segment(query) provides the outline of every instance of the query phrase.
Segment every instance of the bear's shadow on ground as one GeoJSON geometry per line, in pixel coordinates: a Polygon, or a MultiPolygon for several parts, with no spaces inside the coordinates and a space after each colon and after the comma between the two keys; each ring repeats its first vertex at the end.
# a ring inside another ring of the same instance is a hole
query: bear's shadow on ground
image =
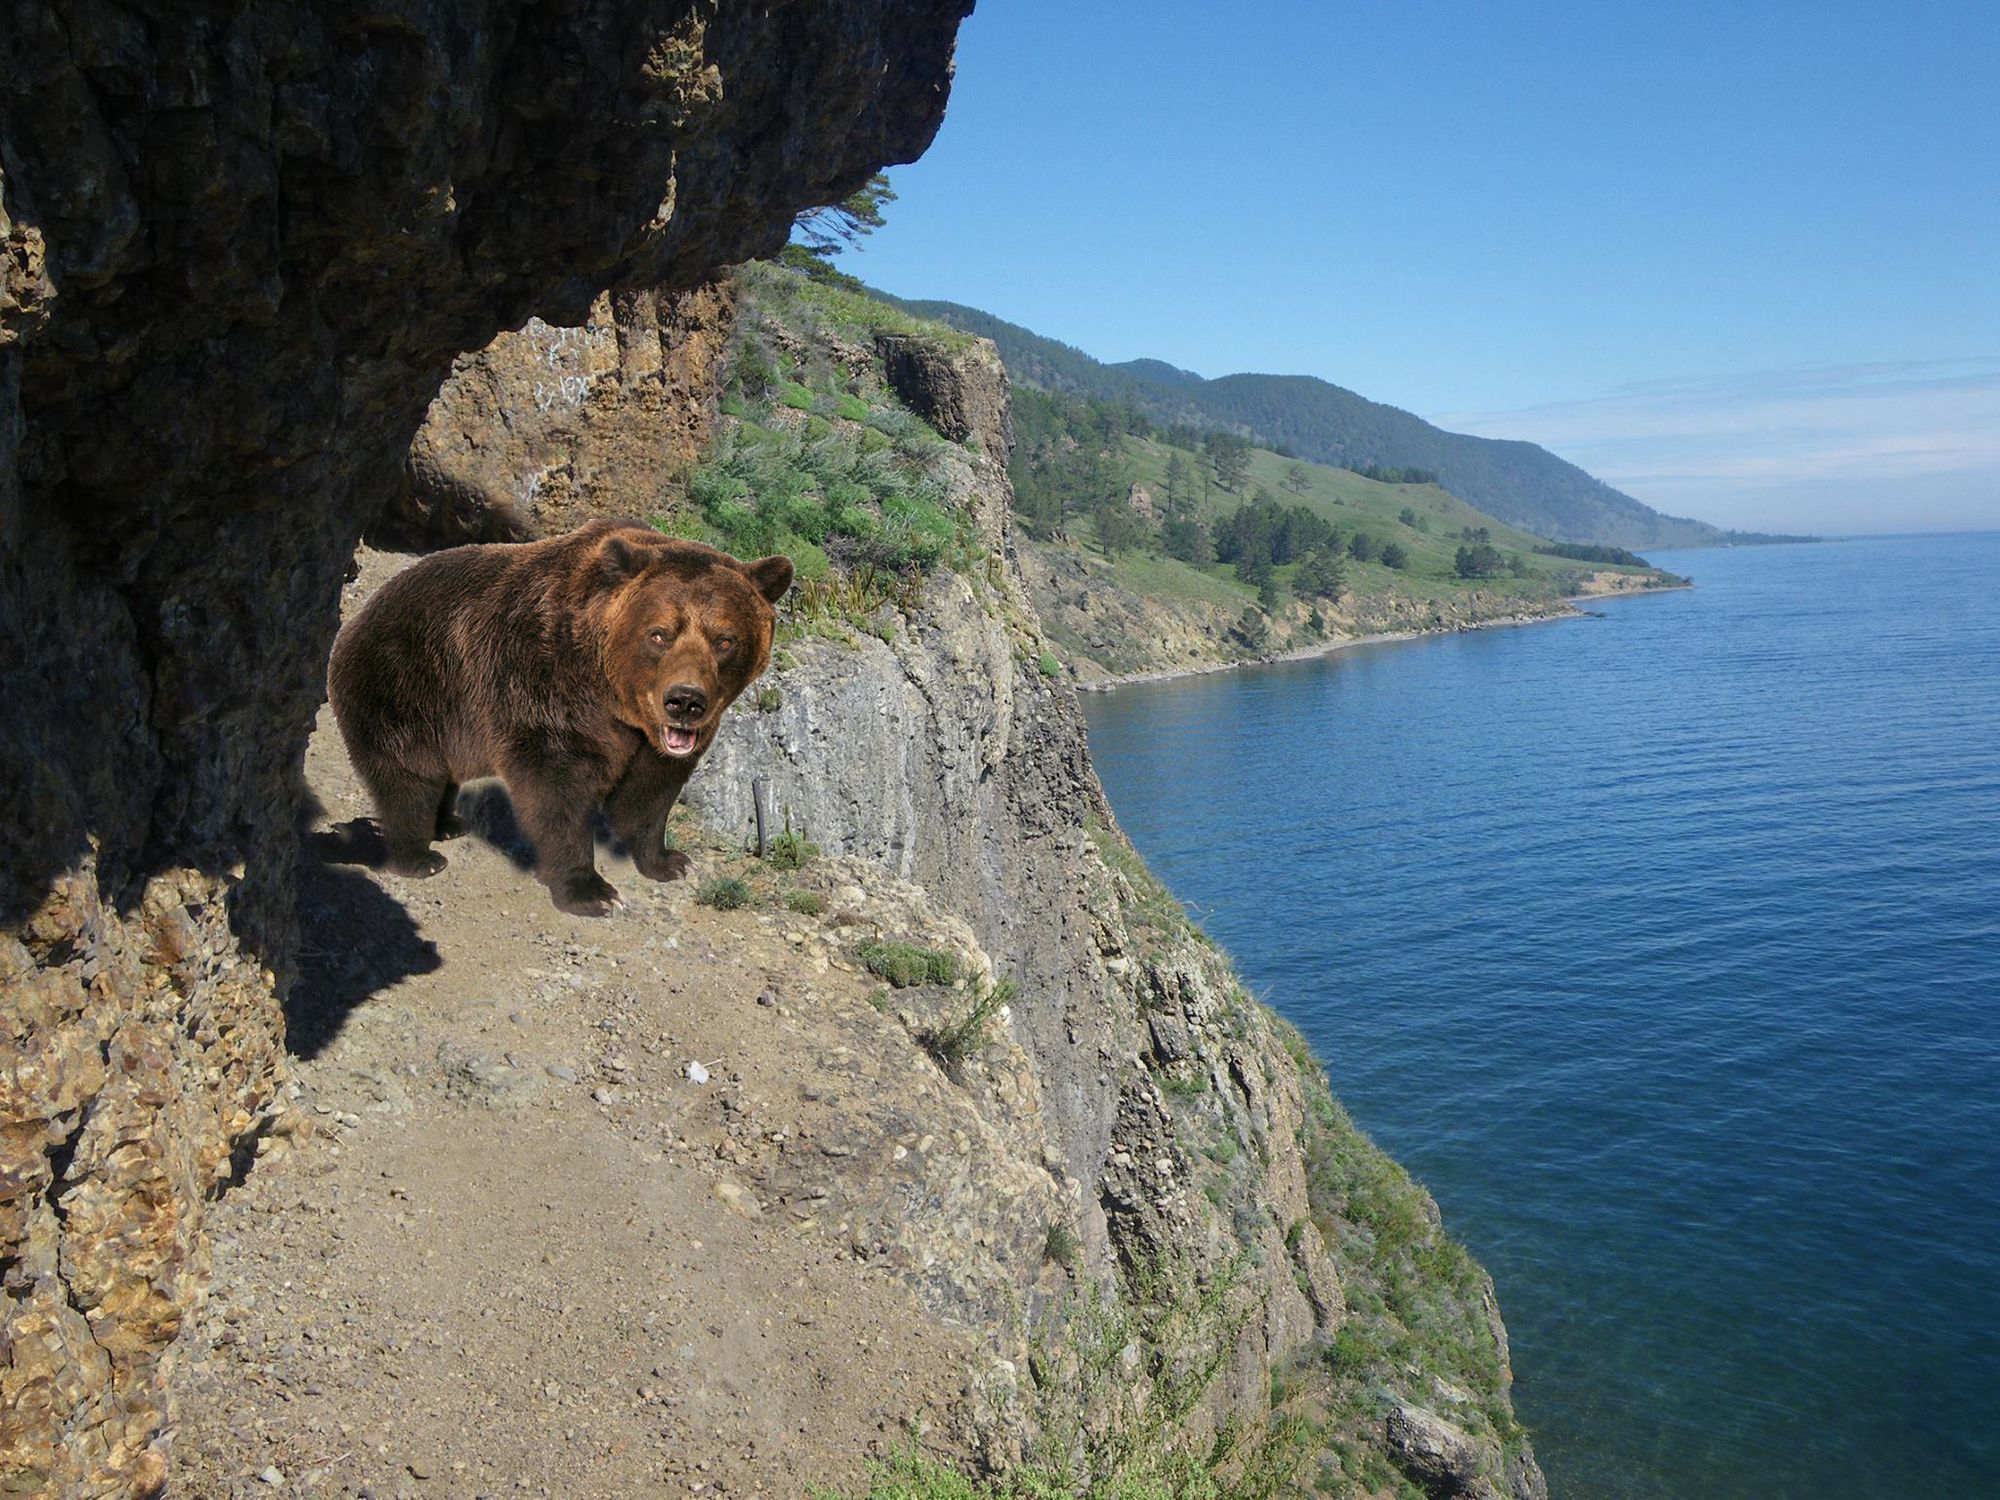
{"type": "MultiPolygon", "coordinates": [[[[285,1002],[289,1051],[299,1058],[313,1059],[338,1036],[350,1013],[376,994],[403,978],[435,972],[444,961],[435,944],[421,936],[413,918],[396,899],[355,867],[381,870],[388,848],[373,818],[363,817],[306,834],[297,885],[301,930],[300,959],[285,1002]]],[[[462,789],[456,808],[470,836],[500,852],[519,872],[533,872],[535,849],[522,831],[503,785],[493,780],[462,789]]],[[[597,843],[619,851],[600,818],[597,843]]]]}
{"type": "Polygon", "coordinates": [[[308,836],[298,870],[297,891],[300,926],[299,960],[284,1000],[288,1051],[301,1059],[315,1058],[338,1036],[349,1015],[369,998],[403,978],[437,971],[443,960],[435,945],[421,936],[414,920],[401,904],[354,866],[378,866],[385,847],[371,820],[357,821],[308,836]]]}

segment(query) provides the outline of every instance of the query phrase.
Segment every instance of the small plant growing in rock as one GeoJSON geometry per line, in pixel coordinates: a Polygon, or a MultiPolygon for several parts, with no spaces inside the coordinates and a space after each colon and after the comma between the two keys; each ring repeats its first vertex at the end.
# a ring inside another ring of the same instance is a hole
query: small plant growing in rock
{"type": "Polygon", "coordinates": [[[1197,1070],[1192,1070],[1187,1073],[1169,1076],[1164,1082],[1164,1088],[1168,1094],[1178,1099],[1188,1100],[1202,1097],[1208,1093],[1210,1085],[1207,1075],[1197,1070]]]}
{"type": "Polygon", "coordinates": [[[1052,679],[1059,676],[1061,669],[1059,660],[1051,652],[1045,651],[1039,655],[1038,667],[1042,676],[1052,679]]]}
{"type": "Polygon", "coordinates": [[[869,942],[861,945],[858,955],[864,967],[896,988],[905,988],[926,984],[951,984],[958,978],[958,964],[951,955],[917,945],[900,942],[869,942]]]}
{"type": "Polygon", "coordinates": [[[721,910],[736,910],[748,904],[752,896],[748,884],[737,876],[713,877],[699,886],[694,894],[697,903],[721,910]]]}
{"type": "Polygon", "coordinates": [[[946,1072],[955,1076],[963,1066],[978,1050],[984,1039],[987,1024],[1018,992],[1013,981],[1005,981],[997,985],[983,987],[970,1009],[956,1020],[947,1021],[918,1036],[920,1044],[946,1072]]]}
{"type": "Polygon", "coordinates": [[[774,713],[781,708],[784,700],[782,690],[774,685],[767,684],[759,688],[753,700],[754,709],[760,713],[774,713]]]}
{"type": "Polygon", "coordinates": [[[793,830],[788,813],[784,831],[770,838],[764,858],[778,869],[799,870],[820,853],[817,846],[807,840],[802,830],[793,830]]]}
{"type": "Polygon", "coordinates": [[[825,900],[818,892],[807,890],[794,890],[787,893],[785,903],[787,910],[800,915],[817,916],[823,914],[825,907],[825,900]]]}
{"type": "Polygon", "coordinates": [[[1058,1220],[1049,1226],[1044,1249],[1044,1260],[1072,1269],[1076,1265],[1082,1248],[1080,1239],[1067,1223],[1058,1220]]]}

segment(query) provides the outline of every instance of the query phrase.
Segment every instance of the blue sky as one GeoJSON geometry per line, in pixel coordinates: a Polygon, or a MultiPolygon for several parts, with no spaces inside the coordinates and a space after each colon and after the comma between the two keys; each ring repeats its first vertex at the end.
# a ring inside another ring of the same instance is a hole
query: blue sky
{"type": "Polygon", "coordinates": [[[1653,505],[1731,525],[1840,532],[2000,525],[2000,3],[1810,4],[1201,4],[986,0],[962,30],[957,83],[943,131],[923,162],[895,169],[890,225],[845,266],[891,292],[968,302],[1114,361],[1149,354],[1211,376],[1240,370],[1314,374],[1462,430],[1542,441],[1653,505]]]}

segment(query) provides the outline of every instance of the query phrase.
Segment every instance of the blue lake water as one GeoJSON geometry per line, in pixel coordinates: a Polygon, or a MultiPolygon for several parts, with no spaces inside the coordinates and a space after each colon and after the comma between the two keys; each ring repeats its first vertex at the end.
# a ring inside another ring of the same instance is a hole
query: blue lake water
{"type": "Polygon", "coordinates": [[[1086,700],[1097,765],[1119,819],[1146,859],[1234,956],[1250,985],[1306,1032],[1356,1120],[1433,1190],[1452,1229],[1493,1272],[1513,1342],[1517,1402],[1558,1497],[1955,1497],[2000,1495],[2000,533],[1655,555],[1698,581],[1693,591],[1601,603],[1603,617],[1353,649],[1322,659],[1125,689],[1086,700]]]}

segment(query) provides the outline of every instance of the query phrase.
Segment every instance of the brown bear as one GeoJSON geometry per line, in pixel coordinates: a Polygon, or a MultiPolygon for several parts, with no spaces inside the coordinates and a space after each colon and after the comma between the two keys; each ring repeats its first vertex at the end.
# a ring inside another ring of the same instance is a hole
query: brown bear
{"type": "Polygon", "coordinates": [[[557,908],[582,915],[605,915],[618,905],[618,893],[594,868],[593,820],[599,806],[643,875],[665,881],[687,873],[687,858],[664,847],[667,814],[716,733],[721,713],[768,664],[777,603],[790,587],[794,567],[781,555],[744,563],[705,545],[672,539],[635,522],[598,520],[560,537],[529,543],[467,545],[424,558],[386,583],[340,631],[328,666],[330,697],[351,761],[373,797],[391,871],[414,877],[432,876],[446,865],[430,843],[464,832],[454,812],[459,782],[492,774],[502,777],[557,908]]]}

